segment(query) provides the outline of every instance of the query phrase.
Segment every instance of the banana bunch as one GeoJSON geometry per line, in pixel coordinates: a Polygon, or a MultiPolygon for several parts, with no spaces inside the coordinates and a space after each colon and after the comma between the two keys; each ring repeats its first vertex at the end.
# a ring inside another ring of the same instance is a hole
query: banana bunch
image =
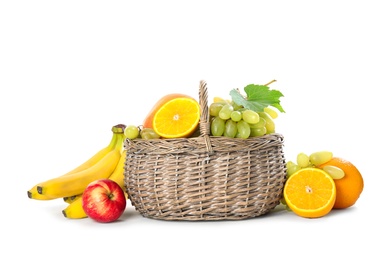
{"type": "MultiPolygon", "coordinates": [[[[75,196],[69,197],[65,197],[64,200],[69,204],[62,212],[65,217],[72,219],[86,218],[87,216],[82,207],[82,194],[80,194],[75,196]]],[[[116,167],[112,173],[108,178],[118,183],[122,188],[125,192],[124,185],[124,167],[126,156],[126,152],[124,149],[121,154],[121,156],[118,163],[116,167]]]]}
{"type": "Polygon", "coordinates": [[[95,180],[106,178],[113,180],[119,184],[124,191],[124,165],[126,157],[126,152],[123,148],[123,143],[125,139],[124,130],[126,126],[121,124],[112,127],[112,137],[108,145],[100,150],[87,160],[72,170],[66,173],[56,177],[39,183],[33,186],[27,193],[29,199],[44,200],[51,200],[61,198],[69,204],[62,212],[65,217],[76,219],[87,217],[82,207],[82,194],[88,184],[95,180]]]}

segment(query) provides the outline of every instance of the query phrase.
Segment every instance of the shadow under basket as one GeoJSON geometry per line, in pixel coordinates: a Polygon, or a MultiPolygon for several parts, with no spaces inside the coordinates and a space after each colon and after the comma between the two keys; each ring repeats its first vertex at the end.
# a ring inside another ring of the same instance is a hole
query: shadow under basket
{"type": "Polygon", "coordinates": [[[265,135],[261,137],[251,137],[246,139],[210,136],[210,129],[206,81],[201,81],[199,88],[199,102],[201,107],[200,132],[199,136],[187,138],[163,139],[126,139],[124,145],[127,154],[124,173],[125,189],[131,203],[142,216],[154,219],[167,220],[186,220],[190,221],[209,220],[241,220],[260,216],[270,212],[279,204],[282,197],[284,184],[286,180],[286,169],[283,148],[283,136],[277,133],[265,135]]]}

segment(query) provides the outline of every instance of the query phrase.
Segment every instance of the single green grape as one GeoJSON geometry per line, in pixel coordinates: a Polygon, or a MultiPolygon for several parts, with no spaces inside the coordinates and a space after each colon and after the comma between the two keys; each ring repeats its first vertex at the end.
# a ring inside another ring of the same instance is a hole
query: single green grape
{"type": "Polygon", "coordinates": [[[154,128],[143,128],[140,133],[141,138],[144,139],[158,139],[161,137],[152,129],[154,128]]]}
{"type": "Polygon", "coordinates": [[[222,136],[224,132],[225,128],[225,120],[222,119],[218,116],[217,116],[212,119],[210,129],[212,137],[213,136],[222,136]]]}
{"type": "Polygon", "coordinates": [[[334,179],[340,179],[344,177],[345,176],[345,172],[341,169],[338,167],[330,165],[327,165],[322,168],[325,172],[326,172],[334,179]]]}
{"type": "Polygon", "coordinates": [[[333,156],[333,153],[329,151],[319,151],[312,153],[309,157],[310,161],[313,165],[317,166],[321,164],[325,163],[331,160],[333,156]]]}
{"type": "Polygon", "coordinates": [[[265,135],[267,131],[266,127],[264,125],[263,127],[255,128],[251,128],[250,131],[251,129],[250,136],[253,137],[260,137],[265,135]]]}
{"type": "Polygon", "coordinates": [[[134,139],[138,137],[139,136],[139,132],[140,132],[138,127],[134,125],[129,125],[125,128],[124,133],[125,137],[129,139],[134,139]]]}
{"type": "Polygon", "coordinates": [[[246,122],[250,124],[257,124],[259,122],[259,118],[260,118],[259,114],[252,110],[248,109],[242,112],[242,119],[246,122]]]}
{"type": "Polygon", "coordinates": [[[236,138],[241,138],[245,139],[249,137],[251,132],[251,129],[248,123],[242,120],[241,120],[236,123],[237,127],[237,131],[236,138]]]}
{"type": "Polygon", "coordinates": [[[266,123],[266,120],[264,118],[260,117],[259,118],[259,122],[255,124],[249,124],[250,126],[250,128],[258,128],[265,127],[266,123]]]}
{"type": "Polygon", "coordinates": [[[297,163],[301,168],[305,168],[309,166],[310,164],[310,160],[308,155],[302,152],[297,155],[297,163]]]}
{"type": "Polygon", "coordinates": [[[210,104],[209,111],[210,116],[218,116],[219,113],[221,109],[224,105],[224,103],[219,103],[213,102],[215,103],[210,104]]]}
{"type": "Polygon", "coordinates": [[[233,107],[234,112],[235,111],[239,110],[243,108],[243,106],[241,105],[236,104],[233,100],[231,103],[233,107]]]}
{"type": "Polygon", "coordinates": [[[276,111],[269,107],[265,107],[264,110],[264,112],[268,114],[272,119],[276,119],[278,117],[278,113],[276,111]]]}
{"type": "Polygon", "coordinates": [[[293,166],[297,164],[295,163],[294,162],[290,160],[291,161],[287,161],[286,166],[287,169],[292,167],[293,166]]]}
{"type": "Polygon", "coordinates": [[[275,124],[273,120],[267,113],[263,112],[258,112],[258,113],[260,117],[265,119],[266,123],[265,128],[266,126],[267,132],[267,134],[274,133],[275,131],[275,124]]]}
{"type": "Polygon", "coordinates": [[[230,117],[233,121],[238,122],[242,119],[242,115],[240,111],[235,110],[234,112],[233,110],[230,116],[230,117]]]}
{"type": "Polygon", "coordinates": [[[293,162],[292,161],[288,161],[286,165],[287,171],[287,178],[288,178],[294,173],[301,169],[301,167],[293,162]]]}
{"type": "Polygon", "coordinates": [[[234,137],[236,136],[237,132],[237,123],[230,119],[228,119],[225,124],[225,127],[223,135],[227,137],[235,138],[234,137]]]}
{"type": "Polygon", "coordinates": [[[234,110],[233,106],[230,104],[226,104],[220,109],[222,110],[220,110],[218,115],[221,119],[226,120],[230,119],[231,115],[231,114],[234,110]]]}

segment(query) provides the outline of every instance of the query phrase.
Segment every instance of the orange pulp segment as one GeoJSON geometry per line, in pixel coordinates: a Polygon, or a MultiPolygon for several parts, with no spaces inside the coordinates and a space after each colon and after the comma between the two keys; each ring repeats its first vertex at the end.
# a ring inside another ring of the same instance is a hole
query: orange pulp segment
{"type": "Polygon", "coordinates": [[[324,216],[332,210],[336,197],[336,188],[334,180],[323,170],[316,168],[304,168],[292,174],[287,180],[284,187],[283,195],[287,205],[293,212],[302,217],[311,218],[316,218],[324,216]]]}
{"type": "Polygon", "coordinates": [[[200,107],[199,103],[195,100],[191,98],[183,97],[179,98],[175,98],[167,102],[163,105],[160,108],[155,114],[153,120],[153,128],[155,132],[164,138],[175,138],[188,137],[196,131],[200,118],[200,107]]]}

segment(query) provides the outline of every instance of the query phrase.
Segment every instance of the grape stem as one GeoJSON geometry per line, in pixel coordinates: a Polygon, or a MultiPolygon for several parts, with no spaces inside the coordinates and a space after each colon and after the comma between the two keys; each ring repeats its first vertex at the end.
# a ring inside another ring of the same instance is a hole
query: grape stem
{"type": "Polygon", "coordinates": [[[271,81],[264,85],[267,86],[277,81],[275,79],[271,81]]]}

